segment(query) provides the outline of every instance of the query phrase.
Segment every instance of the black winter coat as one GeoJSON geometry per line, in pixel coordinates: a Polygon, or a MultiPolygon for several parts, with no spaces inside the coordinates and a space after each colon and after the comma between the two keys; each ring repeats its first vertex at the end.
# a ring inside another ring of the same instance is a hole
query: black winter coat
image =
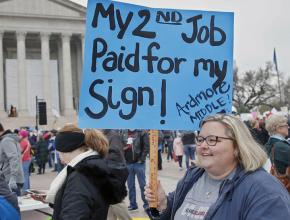
{"type": "Polygon", "coordinates": [[[129,148],[124,150],[124,153],[125,159],[128,164],[135,163],[139,162],[144,163],[146,159],[146,157],[149,152],[149,138],[148,134],[144,131],[137,130],[131,131],[127,130],[123,132],[122,137],[124,144],[126,145],[129,135],[130,133],[133,137],[133,146],[129,148]]]}
{"type": "Polygon", "coordinates": [[[124,146],[121,135],[114,130],[112,129],[104,129],[103,132],[107,138],[109,142],[109,151],[107,157],[105,158],[111,160],[125,164],[126,163],[123,150],[124,146]]]}
{"type": "Polygon", "coordinates": [[[192,132],[188,133],[185,133],[182,137],[183,146],[184,145],[191,145],[195,144],[195,134],[192,132]]]}
{"type": "Polygon", "coordinates": [[[98,156],[90,156],[83,160],[74,167],[67,167],[67,177],[63,185],[56,195],[55,202],[53,206],[54,210],[53,216],[53,220],[106,220],[108,209],[110,204],[115,204],[121,202],[126,197],[127,193],[125,184],[128,174],[127,168],[113,161],[105,160],[98,156]]]}
{"type": "Polygon", "coordinates": [[[46,140],[40,140],[36,145],[36,156],[35,154],[37,164],[42,164],[48,162],[48,153],[49,155],[48,146],[48,141],[46,140]]]}

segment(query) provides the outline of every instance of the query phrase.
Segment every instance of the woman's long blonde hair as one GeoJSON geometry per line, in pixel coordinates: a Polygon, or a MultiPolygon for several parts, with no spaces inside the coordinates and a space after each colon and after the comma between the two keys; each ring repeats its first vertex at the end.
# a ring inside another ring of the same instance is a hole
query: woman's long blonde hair
{"type": "Polygon", "coordinates": [[[210,116],[203,120],[201,127],[206,123],[213,121],[222,123],[226,127],[226,131],[230,137],[234,139],[234,144],[237,151],[236,157],[239,164],[247,171],[254,171],[260,168],[265,164],[267,159],[267,155],[263,149],[253,138],[250,132],[245,124],[241,120],[236,117],[231,115],[221,114],[215,114],[217,115],[210,116]]]}

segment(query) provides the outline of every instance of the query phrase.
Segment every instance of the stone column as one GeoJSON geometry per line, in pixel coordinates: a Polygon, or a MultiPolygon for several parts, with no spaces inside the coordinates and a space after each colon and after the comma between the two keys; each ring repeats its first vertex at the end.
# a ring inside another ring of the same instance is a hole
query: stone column
{"type": "Polygon", "coordinates": [[[41,32],[43,33],[40,33],[41,41],[41,52],[42,66],[43,86],[43,95],[47,105],[47,116],[52,115],[52,111],[51,110],[52,106],[51,97],[51,93],[56,91],[51,91],[51,79],[49,75],[50,72],[49,69],[50,52],[49,45],[49,40],[50,34],[45,32],[41,32]]]}
{"type": "Polygon", "coordinates": [[[61,39],[60,37],[57,41],[57,45],[58,49],[57,48],[58,57],[58,61],[57,59],[58,64],[58,68],[59,86],[59,97],[60,107],[59,105],[60,114],[64,115],[64,98],[65,100],[64,93],[64,85],[63,80],[64,82],[63,75],[63,68],[62,64],[63,64],[62,45],[61,39]]]}
{"type": "Polygon", "coordinates": [[[3,39],[4,31],[1,31],[0,29],[0,117],[3,117],[7,115],[5,112],[4,105],[4,79],[3,62],[3,39]]]}
{"type": "Polygon", "coordinates": [[[18,73],[18,115],[21,116],[27,116],[28,114],[27,101],[27,84],[26,65],[26,60],[25,39],[26,33],[22,31],[20,31],[16,33],[17,39],[17,53],[18,73]]]}
{"type": "Polygon", "coordinates": [[[77,81],[78,79],[77,88],[77,93],[79,98],[81,88],[82,74],[83,61],[82,52],[82,45],[81,41],[77,43],[76,46],[77,50],[76,48],[77,64],[77,81]]]}
{"type": "Polygon", "coordinates": [[[62,36],[62,45],[63,65],[63,70],[64,96],[64,114],[65,116],[69,116],[75,113],[73,107],[72,78],[71,58],[70,41],[71,34],[63,33],[62,36]]]}
{"type": "Polygon", "coordinates": [[[84,64],[84,54],[85,50],[84,52],[85,48],[85,38],[84,34],[81,34],[81,38],[82,50],[82,60],[84,64]]]}
{"type": "Polygon", "coordinates": [[[80,48],[81,46],[80,50],[81,48],[81,56],[82,54],[80,61],[80,65],[81,63],[79,70],[79,95],[80,97],[81,89],[81,85],[83,76],[81,75],[83,75],[84,61],[85,63],[84,59],[85,47],[84,49],[85,45],[85,38],[84,34],[81,34],[81,43],[80,48]]]}

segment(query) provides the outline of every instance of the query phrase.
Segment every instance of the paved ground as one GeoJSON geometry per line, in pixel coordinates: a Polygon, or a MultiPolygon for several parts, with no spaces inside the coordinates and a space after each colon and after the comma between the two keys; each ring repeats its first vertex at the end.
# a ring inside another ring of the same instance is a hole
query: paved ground
{"type": "MultiPolygon", "coordinates": [[[[185,170],[179,171],[178,164],[172,161],[168,162],[163,158],[163,170],[158,172],[159,179],[165,190],[169,192],[174,190],[178,180],[185,174],[185,170]]],[[[45,175],[39,175],[31,174],[31,188],[36,189],[48,189],[51,182],[56,175],[55,172],[48,171],[45,175]]],[[[137,198],[139,209],[137,212],[130,213],[132,217],[136,220],[140,218],[140,220],[146,219],[146,215],[143,209],[141,208],[143,204],[141,199],[139,186],[136,179],[137,194],[137,198]]],[[[49,218],[42,214],[35,211],[26,211],[21,213],[22,220],[46,220],[49,218]]],[[[148,163],[146,167],[147,180],[149,176],[149,168],[148,163]]],[[[51,212],[53,211],[50,209],[45,209],[42,211],[51,212]]],[[[125,201],[128,205],[128,196],[125,201]]]]}

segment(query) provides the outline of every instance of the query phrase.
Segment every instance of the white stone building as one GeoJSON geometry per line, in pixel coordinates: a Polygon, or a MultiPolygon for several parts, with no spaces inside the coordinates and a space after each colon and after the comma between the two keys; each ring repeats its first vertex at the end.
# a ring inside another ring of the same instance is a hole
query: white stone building
{"type": "Polygon", "coordinates": [[[86,8],[68,0],[0,0],[0,122],[7,128],[14,128],[22,126],[35,126],[36,104],[36,96],[41,99],[45,100],[47,105],[48,126],[43,128],[56,128],[63,125],[66,122],[76,122],[77,116],[83,59],[84,43],[85,21],[86,8]],[[8,117],[8,115],[11,105],[17,108],[18,117],[8,117]],[[56,117],[59,113],[60,117],[56,117]]]}

